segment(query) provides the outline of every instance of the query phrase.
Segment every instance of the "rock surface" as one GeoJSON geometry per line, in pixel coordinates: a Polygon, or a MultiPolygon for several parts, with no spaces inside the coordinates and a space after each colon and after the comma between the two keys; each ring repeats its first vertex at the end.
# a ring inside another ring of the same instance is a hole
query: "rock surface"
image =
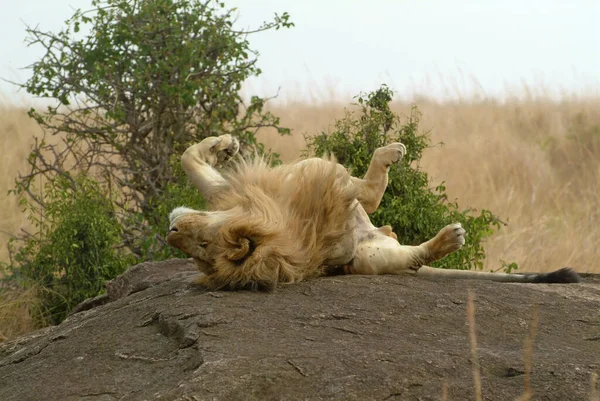
{"type": "Polygon", "coordinates": [[[471,281],[435,281],[399,276],[335,276],[283,287],[272,293],[232,292],[209,292],[191,283],[197,275],[194,265],[185,259],[138,265],[109,285],[107,295],[85,305],[59,326],[44,329],[0,346],[0,400],[242,400],[440,400],[444,381],[448,384],[448,400],[474,400],[466,308],[469,289],[475,297],[478,348],[484,400],[513,400],[523,393],[523,341],[530,332],[533,305],[538,305],[538,324],[533,356],[532,389],[536,400],[590,400],[592,372],[600,372],[600,277],[588,275],[581,284],[560,285],[528,284],[505,284],[471,281]]]}

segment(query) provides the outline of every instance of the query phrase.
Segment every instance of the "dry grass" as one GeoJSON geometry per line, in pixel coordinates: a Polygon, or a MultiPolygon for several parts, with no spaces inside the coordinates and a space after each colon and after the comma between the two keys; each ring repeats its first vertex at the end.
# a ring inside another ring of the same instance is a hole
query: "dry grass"
{"type": "Polygon", "coordinates": [[[598,391],[598,387],[597,383],[598,379],[598,374],[594,372],[591,376],[591,386],[590,401],[600,401],[600,392],[598,391]]]}
{"type": "Polygon", "coordinates": [[[33,136],[39,134],[40,130],[34,121],[28,118],[26,108],[19,108],[4,104],[0,104],[0,151],[4,156],[0,166],[0,196],[3,206],[0,212],[0,263],[8,260],[7,242],[10,234],[16,234],[21,228],[26,226],[27,218],[21,211],[16,197],[7,195],[7,191],[13,188],[19,170],[24,171],[27,165],[26,160],[30,147],[33,142],[33,136]]]}
{"type": "MultiPolygon", "coordinates": [[[[475,313],[475,304],[473,295],[469,290],[466,313],[466,317],[469,330],[472,370],[475,394],[475,400],[480,401],[483,399],[482,394],[482,384],[477,349],[478,345],[476,332],[475,313]]],[[[524,341],[524,393],[515,401],[528,401],[532,399],[533,392],[531,388],[531,380],[533,365],[533,358],[534,344],[538,326],[538,305],[533,305],[530,329],[524,341]]],[[[592,373],[591,378],[591,382],[590,401],[599,401],[596,382],[598,377],[597,373],[592,373]]],[[[446,401],[448,398],[448,386],[444,380],[442,388],[442,393],[441,400],[446,401]]]]}
{"type": "Polygon", "coordinates": [[[14,338],[31,331],[36,327],[32,319],[31,308],[35,306],[35,289],[30,289],[25,291],[18,289],[4,289],[0,294],[0,342],[14,338]]]}
{"type": "Polygon", "coordinates": [[[475,401],[482,401],[482,388],[479,361],[477,351],[477,340],[475,320],[475,312],[474,297],[470,290],[468,294],[467,313],[467,320],[469,328],[469,333],[471,356],[472,371],[474,383],[475,395],[475,401]]]}
{"type": "Polygon", "coordinates": [[[448,385],[446,380],[444,380],[442,384],[442,390],[441,401],[448,401],[448,385]]]}
{"type": "MultiPolygon", "coordinates": [[[[416,102],[423,113],[422,128],[431,131],[433,143],[444,142],[445,146],[432,148],[426,152],[422,165],[430,174],[435,183],[446,181],[449,195],[462,205],[490,209],[510,224],[487,242],[488,259],[486,266],[490,271],[499,268],[502,260],[515,261],[526,271],[546,271],[569,265],[581,272],[600,272],[600,208],[600,162],[600,98],[581,99],[565,97],[562,101],[552,101],[545,98],[512,99],[502,103],[492,101],[466,100],[442,103],[423,99],[416,102]]],[[[270,132],[259,135],[268,146],[279,152],[285,161],[297,158],[304,145],[303,135],[331,130],[334,120],[343,115],[344,104],[330,102],[316,105],[293,103],[272,107],[272,111],[281,117],[283,125],[293,129],[292,137],[281,137],[270,132]]],[[[40,130],[26,115],[25,109],[0,105],[0,147],[5,155],[0,180],[0,193],[5,193],[13,184],[18,169],[23,169],[32,135],[40,130]]],[[[7,233],[16,233],[26,220],[13,196],[7,197],[0,215],[0,262],[7,259],[6,245],[7,233]]],[[[408,114],[410,103],[395,103],[393,107],[397,112],[408,114]]]]}
{"type": "MultiPolygon", "coordinates": [[[[425,153],[422,165],[436,184],[445,180],[450,198],[457,198],[460,205],[490,209],[509,224],[487,242],[487,269],[496,271],[501,265],[500,260],[517,262],[523,271],[548,271],[569,265],[581,272],[600,272],[600,208],[600,137],[600,97],[578,98],[565,96],[560,102],[542,98],[510,99],[502,103],[488,100],[465,100],[443,103],[422,99],[416,102],[423,114],[421,128],[430,131],[434,143],[444,142],[444,146],[432,148],[425,153]]],[[[290,104],[273,107],[271,111],[280,116],[283,124],[293,129],[293,137],[280,137],[272,133],[263,134],[262,140],[287,160],[297,157],[303,145],[303,134],[331,131],[334,119],[343,116],[343,104],[326,103],[318,105],[290,104]]],[[[397,102],[392,106],[395,111],[405,114],[409,113],[410,103],[397,102]]]]}
{"type": "Polygon", "coordinates": [[[538,326],[538,305],[533,306],[530,330],[524,341],[524,392],[518,399],[518,401],[529,401],[533,394],[531,387],[531,379],[533,367],[533,360],[534,344],[538,326]]]}

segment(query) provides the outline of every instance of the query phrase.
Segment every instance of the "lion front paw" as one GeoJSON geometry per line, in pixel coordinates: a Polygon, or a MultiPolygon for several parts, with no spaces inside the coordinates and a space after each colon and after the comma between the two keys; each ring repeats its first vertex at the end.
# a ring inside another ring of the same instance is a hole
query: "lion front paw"
{"type": "Polygon", "coordinates": [[[217,137],[207,137],[198,144],[194,146],[197,149],[198,155],[201,159],[212,166],[217,166],[221,165],[230,159],[238,153],[240,148],[239,141],[234,137],[228,134],[217,137]]]}
{"type": "Polygon", "coordinates": [[[405,145],[399,142],[396,142],[380,148],[376,149],[374,153],[374,159],[375,159],[383,164],[387,167],[391,166],[390,165],[399,161],[406,155],[406,149],[405,145]]]}
{"type": "Polygon", "coordinates": [[[227,135],[223,135],[217,138],[221,139],[220,143],[213,147],[211,150],[216,153],[218,161],[218,165],[226,162],[233,157],[238,153],[240,148],[239,141],[234,137],[228,134],[227,135]]]}

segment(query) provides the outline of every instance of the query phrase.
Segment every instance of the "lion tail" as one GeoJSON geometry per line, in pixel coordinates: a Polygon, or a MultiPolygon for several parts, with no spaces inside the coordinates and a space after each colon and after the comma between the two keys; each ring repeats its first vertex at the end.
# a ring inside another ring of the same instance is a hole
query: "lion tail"
{"type": "Polygon", "coordinates": [[[420,277],[433,278],[468,279],[486,280],[500,282],[527,283],[577,283],[581,282],[581,278],[577,272],[571,268],[565,267],[555,271],[547,273],[498,273],[436,268],[426,266],[422,266],[416,271],[416,275],[420,277]]]}

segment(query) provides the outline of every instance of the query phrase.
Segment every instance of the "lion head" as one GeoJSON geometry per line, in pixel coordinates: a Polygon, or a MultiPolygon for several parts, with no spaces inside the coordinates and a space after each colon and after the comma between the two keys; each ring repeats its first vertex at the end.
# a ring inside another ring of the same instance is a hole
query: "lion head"
{"type": "Polygon", "coordinates": [[[310,263],[302,249],[302,245],[292,236],[283,223],[285,219],[279,219],[280,223],[273,220],[273,214],[267,216],[238,209],[227,211],[205,212],[182,207],[175,209],[170,216],[170,229],[166,238],[167,243],[181,250],[196,260],[199,270],[206,275],[198,281],[212,289],[256,289],[271,290],[279,283],[299,281],[304,274],[296,266],[308,266],[310,263]]]}

